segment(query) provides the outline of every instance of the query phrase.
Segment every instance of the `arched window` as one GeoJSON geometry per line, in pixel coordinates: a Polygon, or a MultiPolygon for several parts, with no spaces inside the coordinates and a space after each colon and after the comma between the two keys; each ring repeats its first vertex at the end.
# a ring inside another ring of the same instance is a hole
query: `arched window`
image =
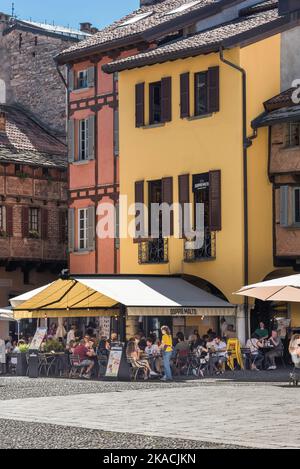
{"type": "Polygon", "coordinates": [[[4,80],[2,79],[0,79],[0,104],[5,104],[6,102],[6,84],[4,80]]]}

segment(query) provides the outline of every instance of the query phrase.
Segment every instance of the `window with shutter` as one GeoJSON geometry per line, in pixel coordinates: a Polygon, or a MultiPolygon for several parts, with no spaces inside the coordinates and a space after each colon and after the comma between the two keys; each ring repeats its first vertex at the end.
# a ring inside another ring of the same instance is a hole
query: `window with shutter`
{"type": "Polygon", "coordinates": [[[136,127],[143,127],[145,124],[145,85],[144,83],[140,83],[136,85],[136,127]]]}
{"type": "Polygon", "coordinates": [[[219,170],[209,172],[209,225],[211,231],[219,231],[222,229],[221,224],[221,171],[219,170]]]}
{"type": "Polygon", "coordinates": [[[189,73],[185,73],[180,75],[180,114],[181,118],[185,118],[190,117],[190,75],[189,73]]]}
{"type": "Polygon", "coordinates": [[[189,188],[190,190],[189,184],[190,178],[189,173],[185,175],[180,175],[178,179],[179,189],[179,203],[181,207],[181,216],[179,222],[179,229],[180,237],[183,238],[185,237],[185,234],[191,230],[190,222],[189,211],[185,204],[189,204],[190,200],[190,193],[189,188]]]}
{"type": "Polygon", "coordinates": [[[135,193],[136,215],[136,220],[138,217],[140,221],[141,222],[136,224],[136,238],[145,236],[144,209],[144,181],[139,181],[135,183],[135,193]]]}
{"type": "MultiPolygon", "coordinates": [[[[170,208],[171,207],[173,206],[173,180],[172,176],[167,178],[163,178],[162,181],[162,202],[168,204],[170,208]]],[[[170,236],[173,236],[174,232],[174,215],[173,211],[174,210],[170,211],[170,217],[169,222],[170,224],[169,229],[170,227],[169,232],[170,236]]]]}
{"type": "Polygon", "coordinates": [[[219,100],[220,102],[219,83],[219,67],[212,67],[208,69],[207,81],[208,89],[208,112],[212,113],[213,112],[218,112],[220,109],[220,105],[219,100]]]}
{"type": "Polygon", "coordinates": [[[27,207],[22,207],[22,237],[24,238],[28,238],[29,236],[29,208],[27,207]]]}
{"type": "Polygon", "coordinates": [[[75,121],[72,119],[70,119],[68,123],[68,159],[69,163],[70,163],[74,162],[75,158],[75,121]]]}
{"type": "Polygon", "coordinates": [[[95,157],[95,116],[93,115],[88,118],[88,158],[89,160],[93,160],[95,157]]]}
{"type": "Polygon", "coordinates": [[[84,89],[88,88],[88,73],[89,73],[87,69],[77,72],[76,89],[84,89]]]}
{"type": "Polygon", "coordinates": [[[75,210],[74,208],[70,208],[68,211],[68,246],[69,252],[73,252],[75,248],[75,210]]]}
{"type": "Polygon", "coordinates": [[[87,83],[88,87],[94,87],[95,85],[95,67],[93,66],[91,67],[89,67],[87,71],[87,83]]]}
{"type": "Polygon", "coordinates": [[[172,119],[172,81],[171,77],[167,77],[162,79],[161,84],[161,122],[170,122],[172,119]]]}

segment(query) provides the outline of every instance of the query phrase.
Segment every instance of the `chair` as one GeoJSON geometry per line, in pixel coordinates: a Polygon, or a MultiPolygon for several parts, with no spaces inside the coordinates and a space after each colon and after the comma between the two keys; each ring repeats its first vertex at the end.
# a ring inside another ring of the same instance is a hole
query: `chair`
{"type": "Polygon", "coordinates": [[[81,362],[80,357],[76,355],[70,355],[70,367],[69,378],[75,378],[76,376],[81,377],[84,367],[81,362]]]}
{"type": "Polygon", "coordinates": [[[127,361],[130,366],[131,372],[131,379],[135,381],[137,381],[139,373],[142,371],[145,372],[145,366],[138,364],[135,360],[131,358],[127,358],[127,361]]]}
{"type": "Polygon", "coordinates": [[[189,356],[190,352],[187,350],[183,350],[179,351],[176,357],[175,363],[175,367],[178,373],[180,374],[184,368],[187,368],[188,370],[189,364],[189,356]]]}
{"type": "Polygon", "coordinates": [[[245,371],[247,367],[247,363],[249,365],[248,368],[249,369],[251,369],[251,364],[252,366],[253,362],[251,355],[251,351],[250,348],[249,348],[243,347],[245,348],[241,348],[241,352],[245,365],[245,371]]]}
{"type": "Polygon", "coordinates": [[[275,363],[276,361],[276,360],[280,360],[282,365],[283,365],[284,370],[285,369],[287,368],[284,358],[284,351],[282,351],[280,355],[280,356],[275,357],[275,363]]]}

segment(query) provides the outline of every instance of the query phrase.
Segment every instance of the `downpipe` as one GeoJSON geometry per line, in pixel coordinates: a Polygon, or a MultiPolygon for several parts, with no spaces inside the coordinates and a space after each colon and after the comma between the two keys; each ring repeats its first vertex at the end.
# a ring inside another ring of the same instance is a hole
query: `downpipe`
{"type": "MultiPolygon", "coordinates": [[[[247,134],[247,77],[246,72],[243,68],[224,58],[224,49],[221,47],[219,51],[220,61],[239,72],[242,78],[242,117],[243,121],[242,125],[243,131],[243,139],[242,143],[243,151],[243,200],[244,222],[244,284],[249,285],[249,226],[248,203],[248,149],[252,144],[252,140],[257,137],[257,132],[255,131],[248,139],[247,134]]],[[[249,319],[249,302],[248,297],[244,297],[245,319],[245,327],[246,339],[250,336],[249,319]]]]}

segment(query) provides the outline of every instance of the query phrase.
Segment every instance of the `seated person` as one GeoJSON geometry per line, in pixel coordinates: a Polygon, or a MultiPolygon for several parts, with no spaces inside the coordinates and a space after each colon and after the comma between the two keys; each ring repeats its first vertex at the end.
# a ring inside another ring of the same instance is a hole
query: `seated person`
{"type": "Polygon", "coordinates": [[[98,348],[97,351],[97,355],[105,356],[108,357],[110,352],[110,345],[108,339],[104,337],[102,337],[99,342],[98,348]]]}
{"type": "Polygon", "coordinates": [[[259,338],[260,339],[267,339],[269,335],[268,331],[269,330],[265,329],[265,325],[262,321],[261,323],[260,321],[259,326],[255,331],[255,333],[259,338]]]}
{"type": "Polygon", "coordinates": [[[289,346],[289,352],[292,358],[292,360],[296,368],[300,368],[300,334],[294,334],[291,338],[289,346]]]}
{"type": "Polygon", "coordinates": [[[254,333],[251,338],[250,340],[249,338],[246,344],[246,348],[249,348],[250,350],[251,366],[251,370],[259,371],[259,369],[261,369],[264,358],[264,355],[262,351],[263,346],[263,342],[259,339],[259,336],[254,333]]]}
{"type": "Polygon", "coordinates": [[[82,371],[81,376],[86,379],[90,379],[92,370],[93,369],[95,364],[94,360],[91,359],[92,356],[94,356],[94,351],[91,351],[90,347],[86,346],[84,340],[82,340],[74,349],[74,355],[79,357],[80,361],[80,366],[82,367],[82,371]]]}
{"type": "Polygon", "coordinates": [[[159,347],[156,343],[155,345],[154,339],[151,337],[149,337],[146,342],[147,345],[145,349],[145,354],[146,352],[150,365],[150,367],[156,371],[157,373],[161,374],[162,370],[162,359],[159,347]]]}
{"type": "Polygon", "coordinates": [[[156,374],[151,368],[149,362],[146,357],[142,355],[146,353],[142,351],[137,347],[135,338],[133,338],[129,340],[126,351],[127,357],[132,360],[137,367],[143,369],[144,373],[144,379],[146,380],[151,376],[157,376],[157,372],[156,374]]]}
{"type": "MultiPolygon", "coordinates": [[[[190,351],[190,346],[188,342],[186,341],[184,336],[182,332],[178,332],[176,336],[177,340],[177,345],[175,346],[175,350],[178,355],[178,352],[185,352],[189,353],[190,351]]],[[[195,337],[196,339],[196,336],[195,337]]]]}
{"type": "Polygon", "coordinates": [[[269,338],[269,342],[272,347],[272,349],[265,354],[265,357],[266,361],[269,365],[268,370],[275,370],[277,369],[275,361],[276,356],[277,357],[281,357],[283,353],[283,344],[281,339],[278,335],[277,331],[273,330],[272,333],[271,337],[269,338]]]}
{"type": "Polygon", "coordinates": [[[222,340],[220,336],[217,336],[213,341],[212,345],[212,349],[215,353],[216,351],[216,356],[214,360],[215,365],[218,371],[219,372],[223,372],[223,366],[227,361],[227,347],[226,343],[222,340]]]}

